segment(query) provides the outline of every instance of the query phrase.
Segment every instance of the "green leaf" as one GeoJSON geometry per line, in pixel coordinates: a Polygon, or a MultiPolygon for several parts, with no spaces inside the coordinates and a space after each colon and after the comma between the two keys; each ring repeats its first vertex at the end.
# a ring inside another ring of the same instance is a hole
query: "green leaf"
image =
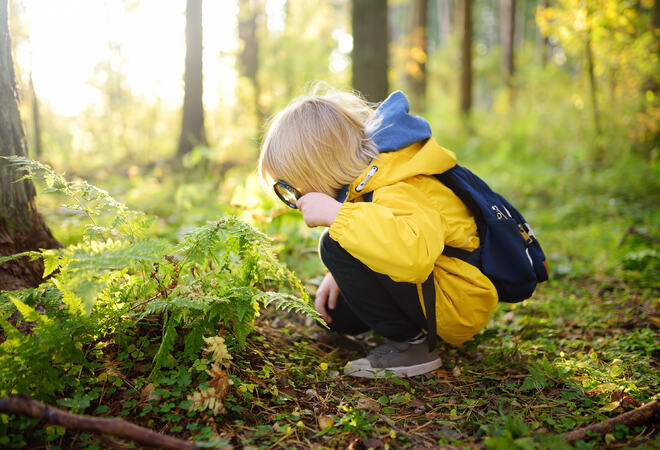
{"type": "Polygon", "coordinates": [[[165,329],[161,343],[155,356],[154,357],[153,362],[154,366],[149,377],[150,378],[157,373],[161,366],[165,363],[166,359],[174,348],[176,340],[178,336],[176,329],[181,317],[177,314],[172,314],[164,319],[165,325],[165,329]]]}
{"type": "Polygon", "coordinates": [[[614,377],[613,378],[620,376],[623,372],[623,368],[619,365],[615,364],[610,367],[609,372],[610,377],[614,377]]]}
{"type": "Polygon", "coordinates": [[[44,269],[43,278],[47,277],[60,267],[61,256],[51,250],[43,252],[44,269]]]}
{"type": "Polygon", "coordinates": [[[24,257],[28,257],[32,260],[35,260],[41,258],[42,254],[36,251],[27,251],[7,256],[0,257],[0,264],[3,264],[7,262],[19,259],[24,257]]]}
{"type": "Polygon", "coordinates": [[[25,320],[36,322],[41,325],[47,324],[51,322],[47,316],[40,314],[31,307],[12,295],[7,295],[17,309],[21,314],[25,320]]]}

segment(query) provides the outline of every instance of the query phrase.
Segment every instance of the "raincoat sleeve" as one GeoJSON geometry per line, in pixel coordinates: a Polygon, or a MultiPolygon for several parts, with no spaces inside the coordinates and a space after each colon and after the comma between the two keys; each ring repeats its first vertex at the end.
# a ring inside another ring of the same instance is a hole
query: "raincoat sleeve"
{"type": "Polygon", "coordinates": [[[344,203],[329,230],[330,237],[337,241],[345,250],[376,272],[388,275],[396,282],[423,283],[433,269],[435,261],[443,251],[446,231],[446,223],[443,217],[430,202],[426,194],[408,182],[403,181],[395,184],[386,186],[374,191],[373,202],[344,203]]]}

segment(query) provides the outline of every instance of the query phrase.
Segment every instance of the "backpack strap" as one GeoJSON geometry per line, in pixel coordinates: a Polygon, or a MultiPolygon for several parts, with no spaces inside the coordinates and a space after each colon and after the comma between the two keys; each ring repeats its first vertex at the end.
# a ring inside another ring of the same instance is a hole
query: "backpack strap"
{"type": "Polygon", "coordinates": [[[443,255],[460,259],[478,268],[482,267],[481,266],[481,246],[476,249],[472,251],[468,251],[463,249],[449,246],[445,246],[442,253],[443,255]]]}
{"type": "Polygon", "coordinates": [[[433,351],[436,346],[437,340],[436,317],[436,297],[433,271],[431,271],[430,275],[422,285],[422,292],[427,321],[427,337],[429,345],[429,352],[433,351]]]}

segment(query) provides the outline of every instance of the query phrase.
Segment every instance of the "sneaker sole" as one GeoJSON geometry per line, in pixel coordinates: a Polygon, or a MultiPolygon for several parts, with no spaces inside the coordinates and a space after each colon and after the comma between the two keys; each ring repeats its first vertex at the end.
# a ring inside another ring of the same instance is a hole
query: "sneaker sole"
{"type": "Polygon", "coordinates": [[[410,377],[427,373],[442,367],[442,363],[441,359],[437,359],[425,363],[412,366],[393,367],[387,368],[355,367],[347,366],[344,371],[344,374],[350,376],[368,378],[385,378],[389,376],[396,377],[410,377]]]}

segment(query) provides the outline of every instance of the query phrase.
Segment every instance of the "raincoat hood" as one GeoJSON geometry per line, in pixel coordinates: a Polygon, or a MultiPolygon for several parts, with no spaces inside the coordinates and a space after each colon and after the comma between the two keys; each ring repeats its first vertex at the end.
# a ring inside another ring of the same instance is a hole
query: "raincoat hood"
{"type": "Polygon", "coordinates": [[[456,164],[456,158],[454,153],[438,145],[431,137],[431,127],[425,119],[409,113],[409,101],[401,91],[395,91],[380,106],[371,120],[375,127],[367,133],[377,146],[380,153],[379,158],[373,161],[353,183],[339,193],[337,200],[341,201],[350,200],[384,186],[419,175],[432,175],[444,172],[456,164]]]}

